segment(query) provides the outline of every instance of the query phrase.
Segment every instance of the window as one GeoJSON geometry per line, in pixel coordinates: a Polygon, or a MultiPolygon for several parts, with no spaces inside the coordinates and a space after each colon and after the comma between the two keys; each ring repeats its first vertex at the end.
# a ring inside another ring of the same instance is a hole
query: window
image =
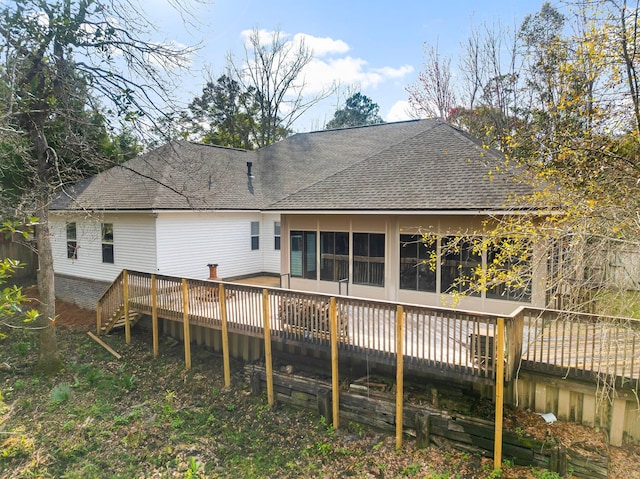
{"type": "Polygon", "coordinates": [[[278,221],[274,222],[274,249],[276,250],[280,250],[281,248],[281,234],[280,223],[281,222],[278,221]]]}
{"type": "Polygon", "coordinates": [[[429,263],[430,258],[437,252],[437,244],[435,241],[431,244],[424,243],[421,235],[400,235],[400,289],[430,292],[436,292],[436,272],[429,263]]]}
{"type": "Polygon", "coordinates": [[[251,250],[258,250],[259,248],[259,222],[251,222],[251,250]]]}
{"type": "Polygon", "coordinates": [[[66,229],[67,251],[67,258],[72,259],[77,259],[77,248],[78,250],[77,241],[77,231],[75,222],[71,222],[66,224],[66,229]]]}
{"type": "Polygon", "coordinates": [[[376,286],[384,286],[385,264],[385,235],[376,233],[353,233],[353,283],[358,284],[376,286]]]}
{"type": "Polygon", "coordinates": [[[456,244],[447,238],[443,238],[441,243],[442,247],[441,278],[441,293],[447,293],[455,291],[464,292],[472,296],[477,296],[480,294],[475,291],[466,291],[469,287],[468,278],[472,278],[477,267],[482,266],[482,259],[480,255],[474,252],[472,243],[461,241],[456,244]]]}
{"type": "Polygon", "coordinates": [[[109,223],[102,223],[102,262],[114,264],[114,246],[113,242],[114,238],[113,233],[113,224],[109,223]]]}
{"type": "Polygon", "coordinates": [[[292,231],[290,237],[290,272],[292,277],[299,277],[309,279],[317,279],[316,252],[316,232],[304,231],[292,231]]]}
{"type": "Polygon", "coordinates": [[[349,256],[349,233],[345,232],[320,232],[320,279],[328,281],[338,281],[348,278],[349,256]]]}

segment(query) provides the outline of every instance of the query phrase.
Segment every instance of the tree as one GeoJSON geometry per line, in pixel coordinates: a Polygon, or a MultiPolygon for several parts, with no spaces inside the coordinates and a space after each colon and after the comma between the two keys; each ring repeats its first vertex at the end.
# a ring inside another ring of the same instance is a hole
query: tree
{"type": "Polygon", "coordinates": [[[254,134],[257,130],[259,106],[256,99],[255,88],[251,86],[245,91],[238,82],[226,75],[222,75],[215,81],[208,81],[204,88],[200,97],[196,97],[189,105],[186,121],[189,123],[188,132],[197,136],[199,140],[206,143],[252,150],[256,144],[254,134]]]}
{"type": "Polygon", "coordinates": [[[369,97],[358,92],[356,92],[347,99],[343,108],[338,108],[335,112],[333,118],[326,124],[325,129],[331,129],[384,123],[384,120],[380,117],[379,112],[380,108],[378,104],[373,102],[369,97]]]}
{"type": "Polygon", "coordinates": [[[489,145],[500,148],[500,141],[514,129],[517,121],[518,90],[518,79],[520,75],[520,66],[516,51],[516,38],[509,29],[498,24],[493,26],[484,25],[473,30],[464,46],[463,55],[460,64],[460,73],[461,83],[458,87],[461,93],[459,97],[460,104],[452,109],[449,119],[452,123],[478,137],[482,138],[489,145]]]}
{"type": "MultiPolygon", "coordinates": [[[[531,214],[492,215],[477,231],[449,231],[442,252],[470,251],[492,259],[483,267],[460,273],[455,294],[501,289],[510,295],[525,291],[535,269],[546,271],[547,302],[562,309],[613,314],[637,314],[640,295],[627,292],[639,288],[637,276],[612,274],[609,270],[611,264],[635,264],[640,258],[640,194],[640,146],[635,105],[638,95],[635,68],[639,43],[636,30],[639,1],[631,9],[624,0],[596,0],[588,2],[575,2],[576,10],[567,16],[548,3],[543,5],[540,11],[527,17],[516,31],[515,44],[500,45],[489,30],[470,38],[462,66],[463,74],[453,76],[465,83],[455,85],[456,90],[466,92],[450,117],[460,127],[482,138],[485,147],[497,147],[504,155],[504,162],[487,173],[508,169],[521,181],[532,186],[533,194],[517,199],[518,204],[530,209],[531,214]]],[[[445,240],[425,234],[425,241],[445,240]]]]}
{"type": "Polygon", "coordinates": [[[227,60],[228,75],[246,92],[255,93],[246,97],[245,110],[251,112],[257,106],[257,122],[251,125],[257,148],[264,147],[288,136],[295,121],[309,109],[332,93],[333,88],[328,88],[314,96],[305,96],[306,81],[303,70],[311,63],[313,56],[312,52],[303,41],[287,41],[279,30],[268,33],[255,28],[248,34],[243,58],[238,59],[229,53],[227,60]]]}
{"type": "Polygon", "coordinates": [[[83,171],[65,163],[66,157],[60,154],[65,145],[80,146],[83,158],[90,158],[96,147],[90,143],[98,139],[85,136],[87,124],[95,121],[100,110],[96,103],[97,98],[112,108],[106,111],[134,124],[150,117],[149,113],[160,108],[159,98],[171,98],[167,69],[180,66],[190,50],[178,50],[171,46],[145,40],[145,21],[129,16],[135,9],[125,1],[105,3],[94,0],[71,1],[18,0],[1,5],[0,10],[0,51],[6,60],[1,72],[3,100],[1,104],[2,141],[13,154],[32,166],[34,174],[22,206],[32,211],[38,219],[36,234],[39,263],[38,286],[40,291],[42,331],[39,350],[39,367],[44,370],[55,370],[60,366],[55,333],[55,294],[53,265],[48,218],[48,204],[52,195],[63,192],[68,182],[78,179],[77,173],[83,171]]]}
{"type": "Polygon", "coordinates": [[[447,121],[451,110],[456,104],[454,86],[452,82],[451,63],[450,58],[441,58],[438,49],[425,44],[424,49],[426,58],[423,71],[419,74],[418,81],[406,89],[409,94],[409,102],[414,111],[420,116],[441,118],[447,121]]]}

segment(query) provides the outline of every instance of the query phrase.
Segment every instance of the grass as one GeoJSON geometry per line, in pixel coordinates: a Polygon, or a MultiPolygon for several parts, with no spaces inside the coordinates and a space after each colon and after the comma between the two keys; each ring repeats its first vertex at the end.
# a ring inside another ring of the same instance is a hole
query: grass
{"type": "MultiPolygon", "coordinates": [[[[12,368],[0,377],[0,471],[11,471],[10,478],[104,478],[151,477],[163,478],[380,477],[491,478],[490,460],[465,453],[437,449],[417,450],[411,440],[400,451],[396,451],[394,438],[351,422],[337,430],[313,412],[290,409],[282,405],[269,409],[265,398],[250,396],[241,368],[235,363],[231,389],[224,389],[221,358],[210,354],[199,354],[190,372],[184,369],[183,352],[178,348],[161,347],[161,356],[154,360],[149,343],[135,336],[128,346],[118,334],[103,339],[124,356],[118,361],[84,333],[73,330],[61,330],[57,338],[65,358],[65,370],[53,377],[33,375],[31,366],[36,360],[36,338],[20,332],[0,343],[0,355],[12,368]]],[[[533,473],[527,468],[508,468],[516,477],[533,478],[533,473]]]]}
{"type": "Polygon", "coordinates": [[[640,319],[640,291],[621,291],[601,290],[594,299],[597,313],[608,316],[617,316],[640,319]]]}

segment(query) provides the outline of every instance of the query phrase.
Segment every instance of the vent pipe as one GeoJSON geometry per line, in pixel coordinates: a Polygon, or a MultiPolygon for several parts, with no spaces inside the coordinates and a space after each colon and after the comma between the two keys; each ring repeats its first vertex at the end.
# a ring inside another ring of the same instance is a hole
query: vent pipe
{"type": "Polygon", "coordinates": [[[247,162],[247,176],[250,178],[254,178],[254,176],[252,174],[252,162],[247,162]]]}

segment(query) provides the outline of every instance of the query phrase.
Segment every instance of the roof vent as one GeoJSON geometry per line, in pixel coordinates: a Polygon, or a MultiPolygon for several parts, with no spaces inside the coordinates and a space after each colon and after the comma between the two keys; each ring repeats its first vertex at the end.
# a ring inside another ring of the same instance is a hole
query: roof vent
{"type": "Polygon", "coordinates": [[[247,162],[247,176],[250,178],[254,178],[253,174],[252,173],[252,162],[247,162]]]}

